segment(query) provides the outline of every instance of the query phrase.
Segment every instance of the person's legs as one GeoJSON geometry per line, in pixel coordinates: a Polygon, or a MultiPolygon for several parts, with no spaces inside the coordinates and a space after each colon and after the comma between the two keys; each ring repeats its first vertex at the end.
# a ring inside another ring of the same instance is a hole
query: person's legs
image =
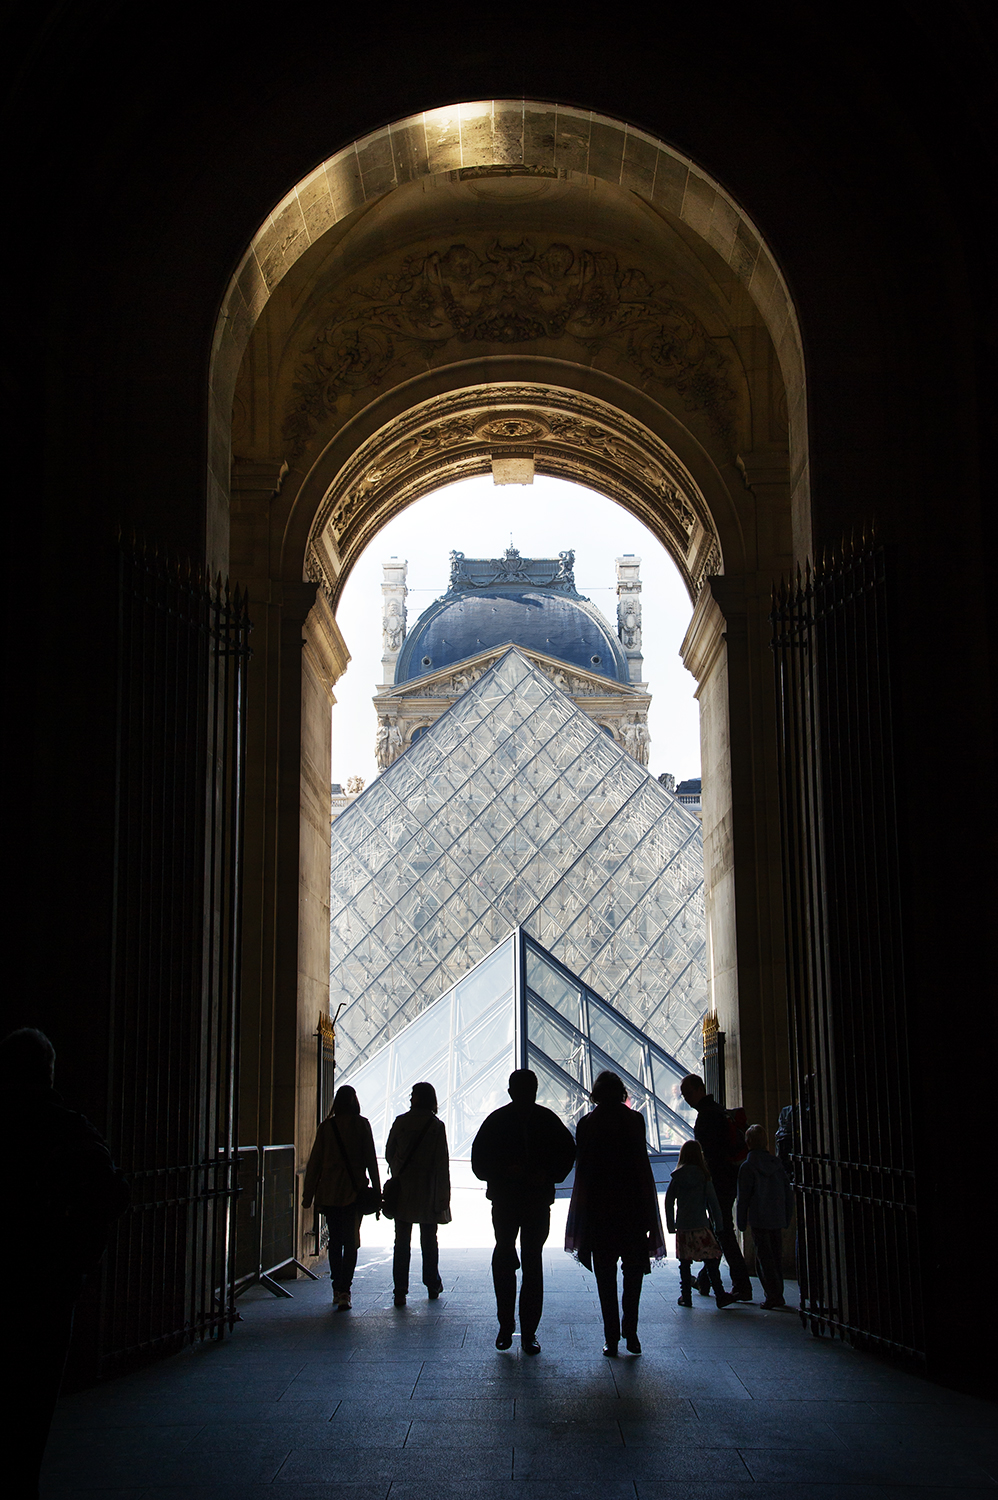
{"type": "Polygon", "coordinates": [[[720,1262],[718,1258],[709,1258],[704,1261],[704,1269],[706,1273],[718,1307],[724,1307],[739,1299],[733,1293],[725,1292],[720,1273],[720,1262]]]}
{"type": "Polygon", "coordinates": [[[356,1263],[356,1211],[353,1204],[344,1207],[323,1206],[320,1211],[325,1219],[328,1239],[327,1249],[333,1294],[337,1296],[349,1291],[356,1263]]]}
{"type": "Polygon", "coordinates": [[[521,1339],[534,1335],[540,1321],[543,1302],[543,1268],[542,1253],[550,1228],[550,1205],[537,1205],[523,1211],[520,1220],[521,1286],[519,1304],[519,1319],[521,1339]]]}
{"type": "Polygon", "coordinates": [[[644,1281],[646,1260],[643,1256],[637,1263],[633,1263],[628,1259],[622,1260],[622,1309],[621,1330],[625,1339],[633,1339],[637,1333],[639,1302],[644,1281]]]}
{"type": "Polygon", "coordinates": [[[492,1217],[496,1244],[492,1259],[492,1270],[498,1320],[501,1331],[511,1332],[515,1327],[516,1283],[516,1271],[521,1266],[516,1250],[516,1241],[520,1226],[519,1214],[514,1210],[493,1204],[492,1217]]]}
{"type": "Polygon", "coordinates": [[[438,1267],[439,1256],[437,1232],[437,1225],[435,1221],[420,1221],[420,1241],[422,1264],[422,1283],[432,1295],[440,1289],[440,1281],[438,1267]]]}
{"type": "Polygon", "coordinates": [[[736,1192],[734,1188],[723,1193],[717,1188],[719,1202],[726,1227],[717,1236],[732,1279],[732,1292],[735,1298],[752,1300],[752,1291],[751,1282],[747,1268],[734,1227],[734,1207],[736,1192]]]}
{"type": "Polygon", "coordinates": [[[393,1281],[395,1296],[404,1296],[408,1294],[411,1246],[412,1222],[395,1219],[395,1236],[393,1260],[393,1281]]]}
{"type": "Polygon", "coordinates": [[[693,1281],[691,1270],[691,1261],[687,1259],[679,1259],[681,1290],[679,1301],[680,1305],[692,1306],[691,1296],[693,1281]]]}
{"type": "Polygon", "coordinates": [[[327,1253],[333,1296],[337,1295],[341,1276],[342,1248],[338,1233],[338,1209],[331,1207],[323,1207],[319,1209],[325,1221],[327,1237],[327,1253]]]}
{"type": "Polygon", "coordinates": [[[358,1246],[359,1211],[355,1205],[349,1205],[344,1212],[344,1220],[341,1232],[342,1244],[341,1278],[343,1291],[348,1294],[351,1288],[356,1266],[358,1246]]]}
{"type": "Polygon", "coordinates": [[[593,1251],[593,1266],[601,1310],[605,1340],[607,1344],[616,1346],[621,1336],[620,1310],[618,1305],[617,1256],[609,1253],[593,1251]]]}
{"type": "Polygon", "coordinates": [[[766,1303],[773,1306],[784,1306],[784,1283],[782,1269],[782,1230],[757,1230],[753,1229],[753,1236],[755,1243],[758,1269],[766,1303]]]}

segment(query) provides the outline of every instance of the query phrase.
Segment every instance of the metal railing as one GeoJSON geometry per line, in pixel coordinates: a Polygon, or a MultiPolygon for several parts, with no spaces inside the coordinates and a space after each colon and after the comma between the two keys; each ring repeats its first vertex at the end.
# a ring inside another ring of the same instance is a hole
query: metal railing
{"type": "Polygon", "coordinates": [[[293,1296],[276,1278],[280,1272],[294,1267],[313,1279],[319,1279],[296,1258],[298,1182],[294,1144],[239,1148],[239,1195],[236,1220],[236,1266],[235,1295],[239,1295],[253,1285],[261,1284],[275,1295],[287,1297],[293,1296]]]}
{"type": "Polygon", "coordinates": [[[880,547],[867,546],[798,576],[775,592],[772,618],[778,712],[788,989],[798,1140],[794,1159],[797,1197],[802,1318],[816,1333],[827,1331],[919,1361],[924,1357],[901,918],[900,873],[895,797],[887,558],[880,547]]]}
{"type": "Polygon", "coordinates": [[[223,1333],[235,1321],[233,1218],[236,1170],[235,1129],[246,675],[249,625],[245,595],[138,544],[123,542],[120,549],[116,808],[108,1133],[113,1152],[133,1186],[130,1207],[115,1227],[104,1272],[100,1370],[108,1374],[125,1357],[223,1333]]]}

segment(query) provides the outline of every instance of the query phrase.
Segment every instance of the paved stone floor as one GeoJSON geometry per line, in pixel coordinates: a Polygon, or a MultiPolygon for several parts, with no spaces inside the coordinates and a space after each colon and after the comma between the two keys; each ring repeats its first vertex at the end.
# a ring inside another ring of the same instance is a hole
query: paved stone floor
{"type": "Polygon", "coordinates": [[[43,1500],[181,1500],[316,1500],[339,1495],[351,1500],[655,1500],[772,1500],[993,1495],[998,1487],[998,1425],[993,1404],[944,1390],[834,1342],[805,1335],[795,1315],[742,1304],[724,1311],[695,1295],[692,1310],[677,1308],[678,1270],[674,1259],[647,1278],[641,1308],[642,1356],[603,1359],[593,1278],[556,1247],[548,1249],[540,1357],[497,1353],[487,1249],[447,1250],[441,1262],[446,1293],[433,1303],[419,1290],[404,1311],[392,1306],[389,1251],[378,1246],[362,1250],[351,1314],[332,1312],[328,1279],[293,1284],[294,1300],[276,1299],[256,1288],[239,1302],[243,1319],[231,1339],[199,1347],[138,1374],[61,1400],[44,1472],[43,1500]]]}

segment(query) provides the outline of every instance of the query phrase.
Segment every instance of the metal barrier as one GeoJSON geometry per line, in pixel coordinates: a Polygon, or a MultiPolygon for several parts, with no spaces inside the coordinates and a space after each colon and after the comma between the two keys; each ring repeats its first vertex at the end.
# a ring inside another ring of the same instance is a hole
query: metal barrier
{"type": "Polygon", "coordinates": [[[921,1362],[925,1355],[917,1232],[912,1115],[901,923],[900,875],[895,797],[887,562],[882,548],[870,546],[810,571],[776,592],[772,616],[778,709],[788,991],[799,1139],[794,1159],[802,1317],[815,1333],[827,1331],[921,1362]]]}
{"type": "Polygon", "coordinates": [[[235,1296],[239,1295],[252,1285],[261,1284],[275,1295],[291,1298],[291,1293],[275,1279],[279,1272],[294,1267],[313,1279],[319,1279],[294,1256],[297,1240],[297,1181],[294,1145],[273,1145],[264,1147],[241,1147],[238,1154],[240,1186],[237,1221],[235,1296]]]}

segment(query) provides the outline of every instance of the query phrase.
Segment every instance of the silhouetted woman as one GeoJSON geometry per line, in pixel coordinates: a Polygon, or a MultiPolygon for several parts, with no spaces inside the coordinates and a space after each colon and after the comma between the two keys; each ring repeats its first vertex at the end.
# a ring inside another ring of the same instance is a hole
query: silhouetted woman
{"type": "Polygon", "coordinates": [[[394,1304],[404,1307],[408,1291],[412,1226],[419,1223],[422,1260],[422,1279],[431,1300],[436,1299],[443,1288],[439,1274],[437,1225],[451,1221],[449,1162],[445,1126],[437,1117],[437,1098],[433,1085],[422,1081],[412,1087],[409,1112],[394,1119],[386,1146],[385,1155],[398,1189],[398,1198],[394,1207],[395,1239],[393,1266],[394,1304]]]}
{"type": "Polygon", "coordinates": [[[639,1300],[644,1276],[650,1272],[652,1258],[661,1259],[666,1253],[655,1185],[646,1147],[644,1116],[626,1106],[627,1090],[617,1074],[605,1071],[596,1078],[590,1095],[595,1109],[580,1120],[576,1132],[577,1153],[574,1183],[567,1224],[565,1247],[595,1273],[604,1327],[604,1355],[616,1357],[622,1335],[629,1353],[641,1353],[637,1332],[639,1300]],[[622,1308],[618,1305],[617,1261],[623,1270],[622,1308]]]}
{"type": "Polygon", "coordinates": [[[330,1114],[319,1126],[306,1169],[303,1187],[303,1207],[308,1208],[315,1201],[326,1222],[328,1237],[328,1254],[334,1304],[340,1313],[351,1308],[351,1288],[360,1240],[361,1208],[359,1198],[368,1176],[375,1192],[380,1192],[380,1178],[370,1122],[361,1115],[357,1094],[351,1086],[343,1085],[336,1092],[330,1114]]]}

